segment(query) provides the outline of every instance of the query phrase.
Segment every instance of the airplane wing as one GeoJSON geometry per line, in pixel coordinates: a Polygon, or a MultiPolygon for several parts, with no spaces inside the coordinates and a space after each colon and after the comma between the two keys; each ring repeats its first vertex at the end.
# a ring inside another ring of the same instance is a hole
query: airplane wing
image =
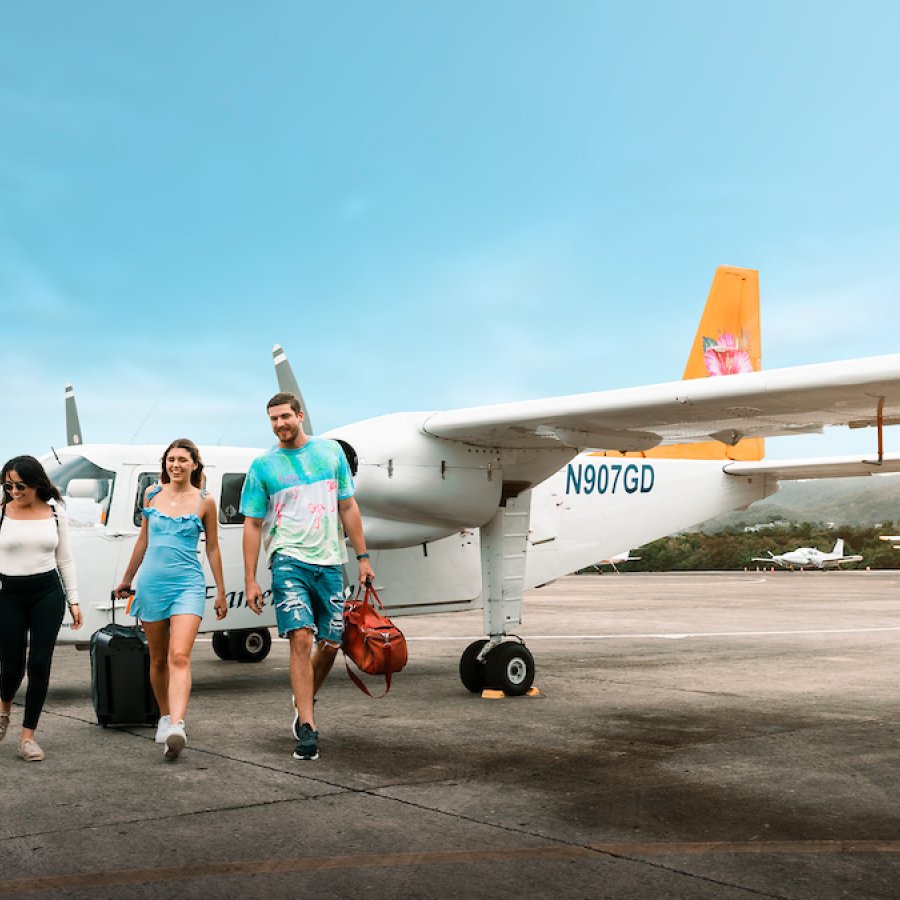
{"type": "Polygon", "coordinates": [[[769,475],[779,480],[793,480],[864,476],[900,472],[900,454],[884,454],[882,460],[853,457],[809,458],[805,459],[739,462],[724,464],[723,469],[727,474],[736,476],[769,475]]]}
{"type": "Polygon", "coordinates": [[[423,426],[427,434],[484,447],[529,448],[553,446],[640,451],[662,444],[715,440],[731,445],[745,437],[769,437],[820,431],[824,426],[841,425],[860,427],[900,423],[900,354],[887,356],[687,380],[642,387],[438,412],[427,417],[423,426]]]}

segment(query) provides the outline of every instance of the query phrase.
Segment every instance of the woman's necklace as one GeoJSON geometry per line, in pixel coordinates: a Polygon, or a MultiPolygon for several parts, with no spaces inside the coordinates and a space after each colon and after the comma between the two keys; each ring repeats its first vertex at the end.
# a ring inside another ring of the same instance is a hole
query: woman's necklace
{"type": "Polygon", "coordinates": [[[169,496],[170,496],[170,507],[175,507],[179,505],[179,498],[187,495],[188,491],[184,491],[180,492],[171,492],[169,496]]]}

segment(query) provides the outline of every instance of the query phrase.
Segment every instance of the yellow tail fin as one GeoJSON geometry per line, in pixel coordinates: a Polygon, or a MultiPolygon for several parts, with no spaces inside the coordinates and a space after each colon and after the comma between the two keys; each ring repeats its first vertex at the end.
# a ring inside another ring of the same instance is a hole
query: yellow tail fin
{"type": "MultiPolygon", "coordinates": [[[[716,271],[703,314],[688,359],[683,378],[688,379],[726,376],[741,372],[761,370],[761,351],[758,271],[721,265],[716,271]]],[[[656,458],[758,460],[764,457],[764,439],[742,439],[734,447],[711,441],[661,446],[639,454],[623,454],[656,458]]]]}
{"type": "Polygon", "coordinates": [[[761,367],[760,325],[758,272],[754,270],[723,266],[717,269],[687,363],[683,378],[692,379],[731,374],[743,371],[758,371],[761,367]]]}

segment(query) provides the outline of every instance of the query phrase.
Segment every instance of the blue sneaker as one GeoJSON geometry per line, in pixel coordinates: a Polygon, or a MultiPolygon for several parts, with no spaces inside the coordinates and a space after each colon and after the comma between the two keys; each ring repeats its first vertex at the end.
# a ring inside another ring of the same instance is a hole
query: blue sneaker
{"type": "Polygon", "coordinates": [[[310,724],[306,723],[301,723],[299,730],[299,736],[297,745],[293,754],[293,759],[304,760],[317,760],[319,757],[318,746],[318,731],[313,730],[310,724]]]}
{"type": "MultiPolygon", "coordinates": [[[[292,694],[292,704],[294,712],[291,728],[291,733],[295,740],[300,740],[300,728],[301,724],[299,714],[297,707],[296,700],[292,694]]],[[[315,705],[317,701],[317,698],[313,698],[313,704],[315,705]]]]}

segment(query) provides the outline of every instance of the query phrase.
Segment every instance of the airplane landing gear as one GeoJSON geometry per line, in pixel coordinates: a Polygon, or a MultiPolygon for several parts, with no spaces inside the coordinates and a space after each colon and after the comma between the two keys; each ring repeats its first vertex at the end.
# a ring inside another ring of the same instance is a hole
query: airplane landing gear
{"type": "Polygon", "coordinates": [[[272,640],[268,629],[251,629],[247,630],[216,632],[212,634],[212,646],[215,653],[221,660],[233,660],[241,662],[260,662],[266,658],[271,648],[272,640]]]}
{"type": "Polygon", "coordinates": [[[507,696],[521,696],[527,693],[534,681],[535,671],[533,656],[524,644],[516,642],[505,642],[494,648],[486,657],[485,666],[488,685],[498,690],[502,690],[507,696]]]}
{"type": "Polygon", "coordinates": [[[459,665],[459,671],[461,680],[466,689],[473,693],[481,693],[486,685],[486,679],[485,664],[478,659],[478,655],[487,643],[485,638],[469,645],[462,654],[459,665]]]}
{"type": "Polygon", "coordinates": [[[460,677],[463,684],[470,692],[479,693],[486,688],[503,691],[507,696],[521,696],[527,693],[532,686],[535,675],[535,666],[533,656],[525,645],[517,641],[509,641],[496,645],[488,652],[483,661],[479,660],[479,656],[488,641],[483,639],[468,645],[460,660],[460,677]]]}
{"type": "Polygon", "coordinates": [[[484,628],[490,639],[473,642],[464,652],[460,660],[460,676],[464,686],[473,693],[480,693],[485,687],[501,691],[508,696],[521,696],[529,692],[534,680],[535,668],[533,656],[519,639],[504,640],[515,626],[521,623],[521,613],[531,498],[530,491],[507,497],[505,490],[502,503],[490,521],[480,528],[480,548],[482,568],[482,593],[484,608],[484,628]]]}
{"type": "Polygon", "coordinates": [[[212,647],[215,654],[222,660],[229,660],[233,659],[230,643],[230,632],[214,632],[212,635],[212,647]]]}

